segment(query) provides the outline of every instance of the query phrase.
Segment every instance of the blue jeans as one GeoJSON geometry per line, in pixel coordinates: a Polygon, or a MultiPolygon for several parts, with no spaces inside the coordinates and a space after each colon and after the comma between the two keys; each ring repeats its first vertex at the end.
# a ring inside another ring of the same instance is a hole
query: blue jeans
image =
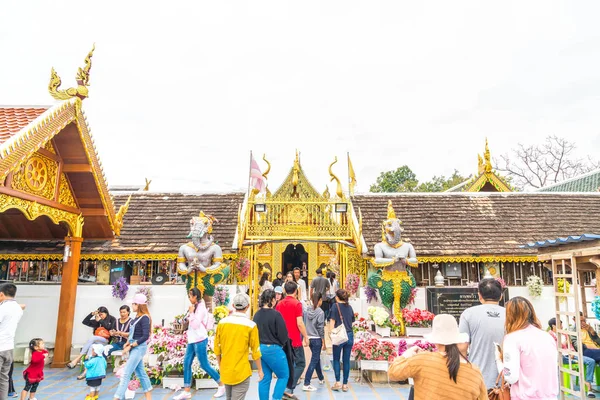
{"type": "Polygon", "coordinates": [[[349,340],[345,343],[341,345],[337,346],[333,345],[333,366],[336,382],[340,382],[340,359],[342,359],[343,367],[343,383],[345,386],[348,382],[350,371],[350,361],[351,351],[354,343],[353,332],[351,331],[347,333],[349,340]]]}
{"type": "Polygon", "coordinates": [[[111,349],[108,353],[108,356],[111,356],[112,353],[116,351],[122,351],[124,347],[125,343],[126,342],[116,342],[111,344],[112,348],[111,349]]]}
{"type": "Polygon", "coordinates": [[[269,395],[273,372],[276,375],[277,379],[273,393],[272,400],[281,400],[289,378],[289,369],[286,356],[282,348],[277,345],[266,345],[260,344],[261,357],[261,361],[264,374],[264,378],[258,383],[259,397],[260,400],[269,400],[269,395]]]}
{"type": "Polygon", "coordinates": [[[314,371],[316,370],[319,381],[324,381],[324,376],[321,368],[320,357],[322,346],[323,344],[322,339],[309,339],[309,346],[311,350],[311,357],[309,365],[305,374],[304,385],[306,386],[310,385],[310,382],[314,371]]]}
{"type": "Polygon", "coordinates": [[[192,365],[195,357],[198,358],[201,368],[214,380],[218,383],[220,382],[220,376],[218,372],[212,368],[208,359],[207,350],[208,338],[202,341],[194,343],[189,343],[186,350],[184,361],[184,387],[189,388],[191,387],[192,375],[192,365]]]}
{"type": "MultiPolygon", "coordinates": [[[[585,374],[585,381],[593,384],[594,380],[594,375],[595,371],[596,361],[592,358],[583,355],[583,359],[585,374]]],[[[569,356],[563,356],[563,364],[569,364],[569,356]]],[[[572,361],[574,363],[578,362],[578,357],[574,357],[572,361]]]]}
{"type": "Polygon", "coordinates": [[[135,373],[141,384],[144,393],[152,390],[152,385],[144,367],[143,358],[147,351],[147,344],[144,344],[131,348],[128,359],[124,368],[124,373],[121,379],[114,397],[120,399],[124,399],[125,392],[132,375],[135,371],[135,373]]]}

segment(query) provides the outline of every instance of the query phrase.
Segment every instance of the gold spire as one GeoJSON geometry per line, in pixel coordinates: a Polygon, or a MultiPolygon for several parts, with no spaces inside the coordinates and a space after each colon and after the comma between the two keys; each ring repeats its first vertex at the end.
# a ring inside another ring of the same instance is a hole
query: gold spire
{"type": "Polygon", "coordinates": [[[130,195],[125,204],[120,207],[116,215],[115,216],[114,226],[115,234],[120,236],[120,232],[123,226],[124,220],[123,222],[124,217],[128,210],[132,196],[133,195],[130,195]]]}
{"type": "Polygon", "coordinates": [[[338,162],[337,155],[334,160],[329,167],[329,173],[331,177],[331,181],[336,181],[337,185],[336,193],[339,198],[343,199],[343,192],[341,183],[338,177],[334,174],[332,170],[332,166],[338,162]]]}
{"type": "Polygon", "coordinates": [[[298,150],[296,150],[296,156],[294,161],[293,170],[293,175],[292,182],[294,190],[295,193],[299,180],[299,173],[300,169],[299,156],[298,150]]]}
{"type": "Polygon", "coordinates": [[[396,219],[396,215],[391,200],[388,200],[387,219],[396,219]]]}
{"type": "Polygon", "coordinates": [[[60,90],[59,88],[62,82],[61,79],[53,68],[51,70],[51,78],[48,87],[49,92],[52,97],[57,100],[66,100],[75,97],[77,97],[83,100],[88,97],[88,90],[91,66],[91,60],[95,47],[95,43],[90,51],[84,61],[85,64],[83,68],[80,67],[76,75],[76,80],[79,85],[75,88],[71,88],[64,90],[60,90]]]}
{"type": "Polygon", "coordinates": [[[330,199],[331,196],[329,191],[329,187],[327,185],[326,188],[322,195],[324,199],[330,199]]]}
{"type": "Polygon", "coordinates": [[[348,154],[348,166],[349,186],[349,190],[350,196],[354,196],[354,188],[356,184],[356,177],[351,160],[350,159],[349,152],[348,154]]]}
{"type": "Polygon", "coordinates": [[[494,170],[493,169],[491,161],[491,157],[489,148],[488,143],[488,139],[486,138],[485,150],[483,156],[482,158],[482,156],[478,154],[478,174],[490,173],[494,170]]]}

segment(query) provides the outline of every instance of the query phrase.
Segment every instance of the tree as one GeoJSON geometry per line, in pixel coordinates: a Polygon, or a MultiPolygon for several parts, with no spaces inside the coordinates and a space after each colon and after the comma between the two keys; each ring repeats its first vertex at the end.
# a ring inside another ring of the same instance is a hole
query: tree
{"type": "Polygon", "coordinates": [[[505,154],[500,159],[495,161],[498,170],[506,173],[511,180],[511,184],[520,190],[543,187],[583,174],[592,170],[600,168],[600,163],[588,157],[587,159],[577,158],[572,154],[576,147],[574,143],[563,138],[553,135],[547,137],[544,143],[526,146],[519,143],[517,147],[511,151],[511,155],[505,154]]]}
{"type": "Polygon", "coordinates": [[[370,192],[379,192],[377,193],[386,192],[410,192],[414,191],[418,184],[416,177],[416,174],[407,166],[405,165],[393,171],[382,172],[377,179],[375,184],[371,185],[370,192]]]}
{"type": "Polygon", "coordinates": [[[445,176],[434,176],[431,181],[425,182],[419,184],[415,191],[420,192],[441,192],[445,191],[466,181],[471,176],[465,177],[463,176],[455,169],[453,173],[450,177],[446,178],[445,176]]]}
{"type": "Polygon", "coordinates": [[[393,171],[382,172],[378,178],[375,184],[371,185],[370,192],[440,192],[445,191],[469,179],[469,177],[463,177],[456,169],[450,177],[440,176],[434,176],[431,181],[421,183],[416,179],[416,175],[409,167],[405,165],[393,171]]]}

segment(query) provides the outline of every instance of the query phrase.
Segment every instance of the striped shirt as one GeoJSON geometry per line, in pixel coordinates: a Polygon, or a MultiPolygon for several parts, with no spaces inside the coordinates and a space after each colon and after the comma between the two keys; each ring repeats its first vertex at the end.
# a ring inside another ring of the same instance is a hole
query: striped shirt
{"type": "Polygon", "coordinates": [[[391,365],[388,372],[390,380],[401,381],[412,377],[414,381],[414,388],[415,400],[443,399],[448,400],[488,399],[486,387],[481,372],[475,365],[461,362],[456,383],[450,379],[445,356],[436,352],[421,352],[409,358],[397,357],[391,365]]]}
{"type": "Polygon", "coordinates": [[[236,385],[244,381],[252,375],[252,372],[248,356],[251,349],[254,361],[260,359],[261,355],[260,350],[259,333],[256,323],[247,317],[245,313],[236,312],[231,315],[222,319],[217,326],[214,343],[214,351],[217,356],[221,356],[220,366],[219,366],[221,381],[226,385],[236,385]]]}

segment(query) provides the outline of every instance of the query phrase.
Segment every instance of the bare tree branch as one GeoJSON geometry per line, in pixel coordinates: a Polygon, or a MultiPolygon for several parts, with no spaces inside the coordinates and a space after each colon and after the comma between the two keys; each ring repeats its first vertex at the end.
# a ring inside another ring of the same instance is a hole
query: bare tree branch
{"type": "Polygon", "coordinates": [[[585,159],[574,157],[573,153],[576,148],[576,144],[556,135],[552,135],[547,137],[544,143],[526,146],[520,143],[510,154],[501,155],[499,160],[495,160],[497,169],[512,178],[512,185],[521,190],[544,187],[588,172],[600,168],[600,162],[593,159],[589,156],[585,159]]]}

